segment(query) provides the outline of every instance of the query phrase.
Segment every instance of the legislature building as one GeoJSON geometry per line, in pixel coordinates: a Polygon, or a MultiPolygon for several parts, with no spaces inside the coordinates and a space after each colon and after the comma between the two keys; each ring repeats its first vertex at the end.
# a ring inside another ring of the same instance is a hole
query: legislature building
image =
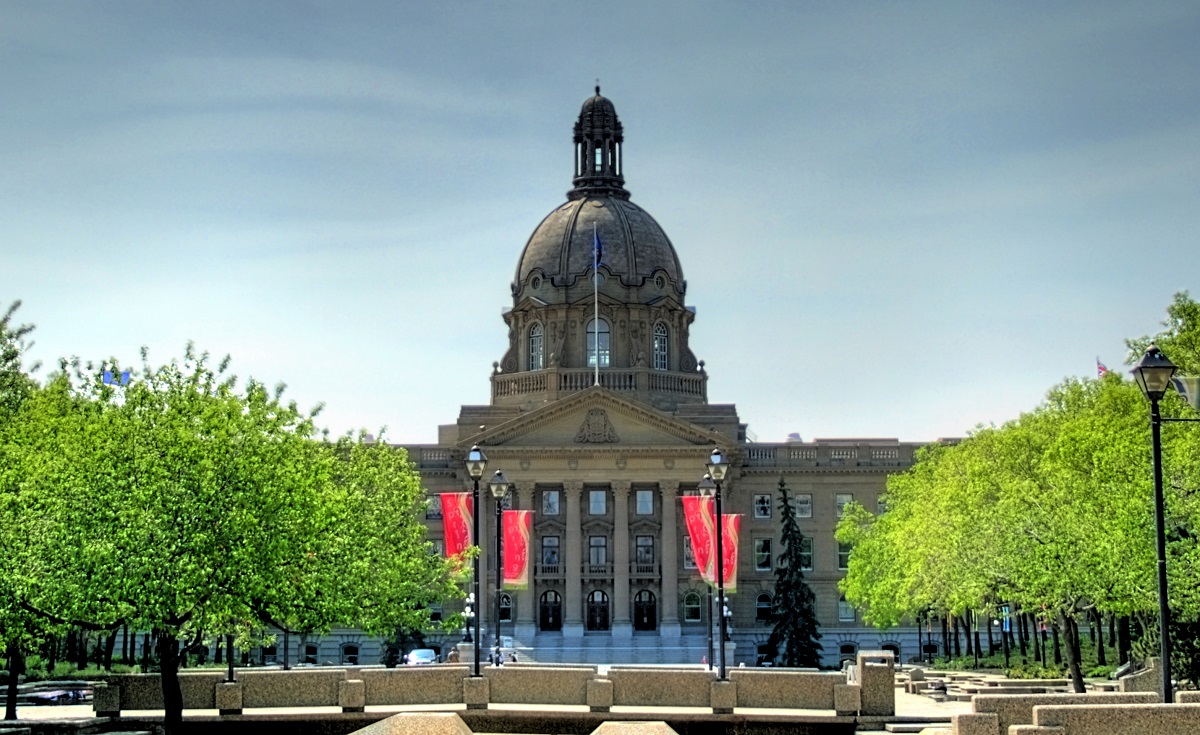
{"type": "MultiPolygon", "coordinates": [[[[833,537],[842,506],[853,500],[872,510],[880,506],[888,474],[910,467],[917,445],[890,439],[822,439],[769,444],[752,441],[735,405],[709,403],[704,362],[697,359],[688,333],[697,313],[687,303],[687,285],[679,253],[657,220],[633,202],[625,186],[623,127],[612,103],[596,90],[574,122],[571,190],[537,226],[519,254],[511,283],[512,306],[503,313],[509,346],[493,367],[489,405],[464,405],[455,423],[438,427],[438,444],[407,447],[431,499],[426,522],[436,551],[445,551],[440,495],[471,490],[464,457],[474,444],[485,450],[489,464],[480,492],[481,605],[485,652],[496,634],[495,505],[485,483],[500,468],[511,484],[506,507],[534,511],[530,544],[531,582],[527,588],[502,592],[498,620],[506,643],[524,660],[602,663],[699,663],[708,655],[709,591],[695,564],[682,513],[682,496],[696,494],[712,449],[719,447],[731,464],[722,488],[726,513],[743,513],[738,539],[737,591],[729,596],[730,665],[752,665],[774,657],[765,648],[776,561],[780,552],[779,479],[790,488],[800,528],[808,541],[805,576],[815,594],[826,665],[834,666],[860,649],[892,649],[902,661],[919,655],[916,628],[879,631],[865,624],[837,590],[850,554],[833,537]]],[[[377,663],[379,641],[351,631],[337,631],[319,643],[300,641],[291,661],[377,663]]],[[[464,636],[427,631],[425,644],[445,653],[464,636]]],[[[458,600],[434,612],[435,619],[463,610],[458,600]]],[[[781,395],[795,387],[779,385],[781,395]]]]}
{"type": "MultiPolygon", "coordinates": [[[[463,459],[473,444],[485,449],[489,474],[501,468],[511,484],[507,507],[533,510],[531,585],[501,595],[500,630],[516,649],[539,661],[698,663],[707,654],[708,586],[700,580],[682,517],[681,496],[696,493],[711,451],[718,446],[732,464],[722,488],[726,513],[744,513],[738,538],[738,591],[728,596],[732,662],[754,665],[771,630],[767,622],[780,543],[778,482],[782,476],[793,496],[801,530],[809,541],[806,577],[815,594],[826,663],[831,665],[861,649],[893,648],[904,660],[918,654],[916,629],[878,631],[864,624],[837,591],[849,556],[832,535],[842,506],[852,499],[872,510],[880,505],[888,474],[910,466],[917,445],[890,439],[823,439],[772,444],[748,441],[746,426],[734,405],[709,403],[704,362],[697,360],[688,333],[697,313],[686,303],[687,285],[679,253],[657,220],[633,202],[625,186],[623,127],[612,102],[597,90],[583,105],[573,130],[572,185],[566,199],[539,223],[518,255],[511,284],[512,306],[503,313],[508,349],[493,368],[490,405],[464,405],[455,423],[439,427],[438,445],[409,447],[432,499],[428,527],[436,547],[442,549],[439,494],[471,489],[463,459]]],[[[495,631],[494,506],[484,478],[480,498],[483,626],[495,631]]]]}

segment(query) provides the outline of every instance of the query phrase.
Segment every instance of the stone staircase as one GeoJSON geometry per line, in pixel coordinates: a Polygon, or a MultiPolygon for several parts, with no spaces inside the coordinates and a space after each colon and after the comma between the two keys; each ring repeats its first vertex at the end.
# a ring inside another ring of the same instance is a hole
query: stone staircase
{"type": "Polygon", "coordinates": [[[631,638],[615,639],[608,635],[598,636],[585,635],[581,638],[565,638],[557,634],[540,633],[531,640],[513,640],[513,647],[521,662],[603,664],[687,664],[700,665],[707,655],[707,636],[684,635],[674,639],[666,639],[653,635],[634,634],[631,638]]]}

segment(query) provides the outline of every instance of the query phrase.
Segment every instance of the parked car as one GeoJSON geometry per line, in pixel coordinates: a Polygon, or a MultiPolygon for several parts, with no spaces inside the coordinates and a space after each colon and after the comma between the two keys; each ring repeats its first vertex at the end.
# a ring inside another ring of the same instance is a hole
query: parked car
{"type": "Polygon", "coordinates": [[[438,655],[433,649],[414,649],[407,654],[404,662],[408,665],[424,665],[433,664],[438,662],[438,655]]]}

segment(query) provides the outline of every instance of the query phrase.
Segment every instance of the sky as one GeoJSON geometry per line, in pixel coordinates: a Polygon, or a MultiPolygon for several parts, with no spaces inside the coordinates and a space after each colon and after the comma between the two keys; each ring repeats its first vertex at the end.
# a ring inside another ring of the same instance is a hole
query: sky
{"type": "Polygon", "coordinates": [[[231,359],[234,373],[287,387],[300,406],[326,405],[319,422],[335,433],[362,427],[402,443],[436,443],[438,425],[455,422],[461,404],[487,404],[492,363],[504,355],[510,282],[526,238],[572,185],[572,125],[598,78],[624,124],[626,188],[671,236],[688,282],[687,303],[697,309],[689,345],[708,367],[710,403],[734,403],[758,441],[871,436],[923,442],[1016,418],[1065,378],[1095,376],[1097,359],[1116,370],[1126,361],[1125,339],[1158,332],[1174,293],[1200,287],[1200,4],[1186,2],[441,2],[5,1],[0,4],[0,305],[21,299],[20,321],[32,322],[43,377],[63,355],[137,363],[143,345],[156,365],[181,356],[187,343],[231,359]]]}

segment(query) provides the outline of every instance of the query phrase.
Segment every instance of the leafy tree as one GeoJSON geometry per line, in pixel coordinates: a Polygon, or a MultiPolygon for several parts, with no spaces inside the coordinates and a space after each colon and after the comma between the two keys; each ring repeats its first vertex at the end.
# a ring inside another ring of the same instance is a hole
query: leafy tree
{"type": "Polygon", "coordinates": [[[817,668],[820,664],[821,636],[815,610],[815,595],[804,579],[802,556],[804,537],[799,528],[784,479],[779,480],[782,552],[775,570],[775,590],[770,614],[774,627],[767,643],[778,652],[777,663],[783,666],[817,668]]]}
{"type": "Polygon", "coordinates": [[[240,391],[224,360],[218,367],[189,347],[183,360],[152,368],[147,360],[127,386],[104,384],[103,370],[120,371],[115,362],[57,375],[23,405],[23,452],[19,521],[28,541],[13,554],[18,597],[45,618],[108,628],[121,625],[155,632],[169,732],[178,728],[183,710],[177,672],[185,652],[207,636],[236,632],[245,644],[263,621],[280,621],[290,628],[319,633],[340,622],[380,633],[400,625],[427,625],[426,604],[456,594],[445,563],[432,553],[416,513],[424,499],[417,476],[403,450],[346,436],[332,444],[317,438],[313,416],[282,400],[283,385],[272,391],[252,379],[240,391]]]}

